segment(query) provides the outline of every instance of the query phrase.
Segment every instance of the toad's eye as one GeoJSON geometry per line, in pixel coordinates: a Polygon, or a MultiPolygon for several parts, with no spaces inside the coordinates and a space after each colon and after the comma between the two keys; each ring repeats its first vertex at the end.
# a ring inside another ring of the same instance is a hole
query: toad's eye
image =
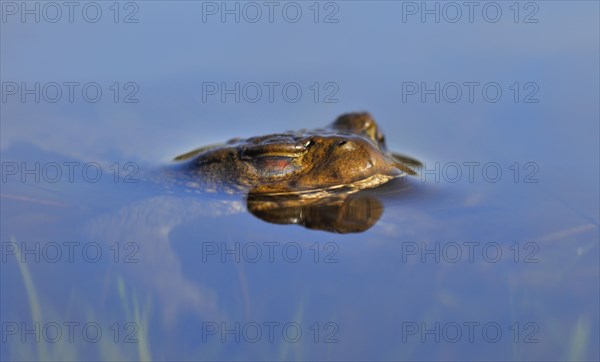
{"type": "Polygon", "coordinates": [[[259,175],[267,177],[271,177],[282,176],[292,173],[298,170],[298,165],[294,162],[294,158],[278,156],[268,156],[266,157],[259,157],[255,158],[252,162],[254,169],[259,175]]]}
{"type": "Polygon", "coordinates": [[[337,146],[342,146],[346,144],[348,142],[344,140],[337,142],[337,146]]]}
{"type": "Polygon", "coordinates": [[[307,149],[313,145],[314,145],[314,141],[311,139],[309,139],[309,141],[308,139],[304,145],[304,148],[307,149]]]}

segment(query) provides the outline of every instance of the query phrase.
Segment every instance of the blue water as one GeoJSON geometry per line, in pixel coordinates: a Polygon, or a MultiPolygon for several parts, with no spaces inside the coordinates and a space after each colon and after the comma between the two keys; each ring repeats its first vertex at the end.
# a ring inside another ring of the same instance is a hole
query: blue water
{"type": "Polygon", "coordinates": [[[176,1],[81,3],[70,20],[68,7],[41,2],[1,2],[0,40],[2,188],[1,193],[1,360],[273,360],[598,360],[600,332],[599,187],[599,4],[588,1],[476,3],[470,19],[468,6],[460,3],[364,1],[274,3],[272,22],[264,3],[239,3],[239,23],[235,17],[236,3],[176,1]],[[230,139],[326,125],[345,111],[369,110],[384,130],[389,148],[424,161],[422,174],[366,193],[375,222],[362,232],[341,234],[289,224],[268,223],[249,212],[245,196],[199,193],[155,176],[173,157],[196,147],[230,139]],[[39,6],[39,16],[22,14],[39,6]]]}

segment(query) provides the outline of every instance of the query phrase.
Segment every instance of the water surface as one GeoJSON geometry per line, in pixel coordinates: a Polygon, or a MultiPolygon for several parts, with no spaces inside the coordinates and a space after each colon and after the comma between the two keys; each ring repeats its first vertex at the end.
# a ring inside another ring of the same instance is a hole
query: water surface
{"type": "Polygon", "coordinates": [[[55,103],[2,89],[1,280],[2,360],[175,360],[317,360],[599,360],[599,94],[598,4],[594,2],[520,2],[518,17],[511,3],[499,3],[503,16],[496,22],[477,15],[455,22],[411,15],[413,2],[348,2],[322,3],[316,24],[313,3],[299,2],[303,16],[293,24],[282,17],[253,23],[207,16],[207,3],[152,1],[121,9],[120,18],[136,9],[134,23],[114,22],[112,3],[99,2],[104,15],[96,24],[80,20],[38,23],[9,16],[1,24],[1,81],[42,87],[52,82],[98,83],[104,94],[96,104],[80,96],[70,102],[65,95],[55,103]],[[242,137],[324,126],[343,112],[369,110],[383,128],[389,148],[420,158],[426,165],[421,175],[368,192],[377,221],[363,232],[341,234],[294,225],[270,223],[248,212],[245,196],[198,193],[151,177],[176,155],[202,145],[242,137]],[[210,85],[232,87],[269,82],[298,84],[304,93],[295,103],[280,94],[253,102],[241,95],[207,94],[210,85]],[[480,93],[491,82],[503,95],[494,103],[480,93]],[[465,83],[478,84],[471,102],[465,83]],[[123,102],[133,89],[138,103],[123,102]],[[335,9],[336,23],[323,21],[335,9]],[[457,100],[454,83],[459,85],[463,95],[457,100]],[[72,180],[65,162],[75,168],[72,180]],[[120,90],[115,102],[114,82],[120,90]],[[56,164],[63,176],[55,177],[56,164]]]}

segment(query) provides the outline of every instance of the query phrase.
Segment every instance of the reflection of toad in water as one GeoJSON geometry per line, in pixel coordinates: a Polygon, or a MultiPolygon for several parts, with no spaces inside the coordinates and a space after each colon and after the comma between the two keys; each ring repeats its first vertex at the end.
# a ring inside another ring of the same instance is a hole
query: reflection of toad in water
{"type": "Polygon", "coordinates": [[[343,234],[348,233],[359,233],[367,230],[377,223],[384,211],[382,196],[388,196],[394,199],[402,195],[411,185],[400,179],[394,182],[389,183],[383,188],[378,188],[374,190],[362,190],[355,193],[350,193],[341,190],[320,198],[304,198],[297,195],[279,196],[274,196],[251,194],[247,196],[247,209],[255,216],[265,221],[276,224],[295,224],[312,229],[343,234]]]}
{"type": "Polygon", "coordinates": [[[339,233],[353,233],[366,231],[378,221],[383,212],[383,206],[378,199],[370,196],[355,194],[350,195],[343,195],[331,196],[321,199],[306,199],[294,197],[272,197],[256,195],[249,195],[247,202],[247,208],[255,216],[267,222],[278,224],[294,224],[301,225],[307,228],[339,233]]]}

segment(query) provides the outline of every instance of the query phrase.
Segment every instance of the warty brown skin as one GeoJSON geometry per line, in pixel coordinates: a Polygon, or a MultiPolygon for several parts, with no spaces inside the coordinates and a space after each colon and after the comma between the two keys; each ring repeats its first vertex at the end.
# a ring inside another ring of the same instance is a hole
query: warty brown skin
{"type": "Polygon", "coordinates": [[[409,157],[396,154],[387,151],[383,134],[369,113],[349,113],[340,116],[327,128],[311,130],[306,130],[241,139],[233,139],[222,145],[201,148],[177,157],[175,160],[189,160],[185,167],[193,178],[208,184],[227,184],[254,194],[284,194],[305,193],[342,187],[357,189],[377,186],[388,181],[392,178],[410,174],[416,174],[412,167],[420,167],[420,162],[409,157]]]}

